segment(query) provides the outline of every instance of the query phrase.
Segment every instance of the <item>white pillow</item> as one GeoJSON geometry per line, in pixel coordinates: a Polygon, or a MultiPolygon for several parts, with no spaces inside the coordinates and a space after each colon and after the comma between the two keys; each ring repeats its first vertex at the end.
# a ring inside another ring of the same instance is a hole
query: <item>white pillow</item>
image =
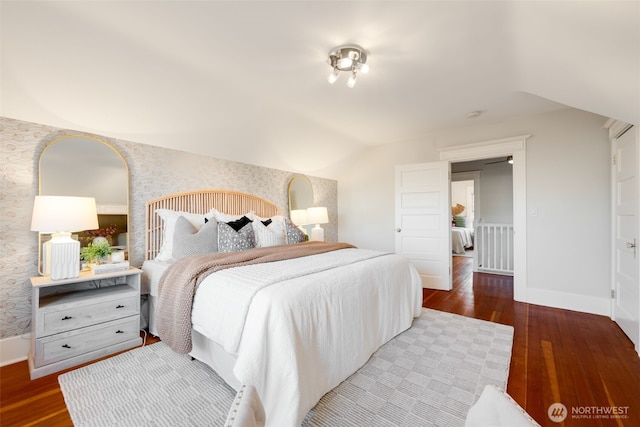
{"type": "Polygon", "coordinates": [[[270,219],[275,222],[284,222],[285,218],[285,217],[281,215],[277,215],[270,217],[261,217],[257,215],[252,210],[252,217],[249,218],[253,220],[258,220],[265,221],[269,219],[270,219]]]}
{"type": "Polygon", "coordinates": [[[207,214],[208,218],[215,218],[219,222],[223,222],[227,223],[228,222],[237,220],[245,216],[251,220],[253,220],[255,216],[253,211],[248,212],[244,214],[238,215],[232,215],[223,213],[214,208],[212,208],[207,214]]]}
{"type": "Polygon", "coordinates": [[[272,220],[266,227],[258,217],[252,223],[256,240],[256,247],[264,247],[282,245],[286,244],[286,239],[284,223],[283,221],[272,220]]]}
{"type": "Polygon", "coordinates": [[[185,217],[196,229],[197,232],[205,223],[205,217],[210,217],[209,214],[197,214],[167,209],[157,209],[156,212],[163,220],[163,242],[159,252],[155,259],[158,261],[173,261],[173,244],[176,220],[181,216],[185,217]]]}

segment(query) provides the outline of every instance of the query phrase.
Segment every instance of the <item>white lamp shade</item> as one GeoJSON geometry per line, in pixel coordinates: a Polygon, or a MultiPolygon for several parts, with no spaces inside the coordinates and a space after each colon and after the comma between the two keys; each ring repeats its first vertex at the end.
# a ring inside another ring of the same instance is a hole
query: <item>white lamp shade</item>
{"type": "Polygon", "coordinates": [[[294,224],[298,226],[305,225],[309,224],[307,214],[307,210],[305,209],[299,209],[295,210],[291,210],[290,214],[291,218],[291,220],[294,224]]]}
{"type": "Polygon", "coordinates": [[[31,230],[48,233],[67,231],[65,232],[91,230],[99,228],[95,200],[94,198],[88,197],[56,196],[36,196],[32,216],[31,230]]]}
{"type": "Polygon", "coordinates": [[[307,209],[307,219],[309,224],[324,224],[329,222],[327,208],[325,207],[313,207],[307,209]]]}

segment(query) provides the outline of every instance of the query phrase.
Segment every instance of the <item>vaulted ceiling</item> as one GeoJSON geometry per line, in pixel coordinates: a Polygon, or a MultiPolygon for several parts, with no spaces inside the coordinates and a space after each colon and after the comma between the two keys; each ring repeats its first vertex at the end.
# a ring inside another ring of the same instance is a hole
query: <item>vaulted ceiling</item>
{"type": "Polygon", "coordinates": [[[495,123],[514,117],[572,107],[640,125],[640,2],[636,1],[498,1],[303,1],[1,1],[1,111],[3,116],[281,169],[321,174],[340,160],[372,145],[418,140],[441,129],[483,123],[495,123]],[[359,77],[354,89],[346,88],[346,76],[329,86],[327,54],[335,46],[356,43],[368,51],[370,72],[359,77]],[[478,110],[483,114],[471,120],[466,114],[478,110]]]}

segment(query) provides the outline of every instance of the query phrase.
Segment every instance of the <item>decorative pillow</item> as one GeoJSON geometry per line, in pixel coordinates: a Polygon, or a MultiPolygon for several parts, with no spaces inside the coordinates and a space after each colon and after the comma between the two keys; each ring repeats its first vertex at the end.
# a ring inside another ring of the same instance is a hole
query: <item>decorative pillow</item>
{"type": "Polygon", "coordinates": [[[218,248],[217,223],[215,220],[211,220],[204,224],[199,230],[188,221],[185,217],[182,216],[177,219],[175,226],[173,242],[173,251],[172,255],[174,260],[180,259],[189,256],[201,255],[203,254],[217,252],[218,248]]]}
{"type": "Polygon", "coordinates": [[[254,218],[254,212],[252,211],[246,213],[242,215],[231,215],[223,213],[214,208],[212,208],[208,213],[208,217],[216,219],[219,222],[223,222],[227,223],[228,222],[237,220],[245,216],[251,220],[255,219],[254,218]]]}
{"type": "Polygon", "coordinates": [[[252,223],[256,241],[256,247],[262,247],[284,245],[286,242],[284,223],[279,221],[274,221],[271,219],[264,220],[266,221],[257,220],[252,223]]]}
{"type": "Polygon", "coordinates": [[[302,231],[292,222],[286,217],[284,220],[286,240],[286,244],[294,244],[303,242],[307,240],[308,236],[302,231]]]}
{"type": "Polygon", "coordinates": [[[231,252],[250,249],[255,247],[255,237],[252,224],[249,223],[239,230],[238,231],[234,230],[231,226],[223,222],[218,222],[218,248],[219,252],[231,252]]]}
{"type": "Polygon", "coordinates": [[[454,220],[456,227],[466,227],[466,217],[464,216],[460,216],[456,215],[455,217],[454,215],[454,220]]]}
{"type": "MultiPolygon", "coordinates": [[[[264,222],[266,221],[268,222],[269,220],[277,222],[283,222],[285,218],[284,216],[280,215],[276,215],[272,217],[266,218],[268,217],[261,217],[255,214],[255,212],[252,212],[250,218],[253,220],[259,220],[264,222]]],[[[267,225],[269,224],[264,224],[267,225]]]]}
{"type": "Polygon", "coordinates": [[[253,221],[246,216],[242,216],[242,217],[236,220],[225,222],[230,226],[236,231],[238,231],[248,224],[252,222],[253,221]]]}
{"type": "Polygon", "coordinates": [[[254,386],[242,385],[238,391],[235,397],[225,422],[224,427],[264,427],[266,420],[263,404],[254,386]]]}
{"type": "Polygon", "coordinates": [[[163,243],[158,254],[155,259],[159,261],[172,261],[173,257],[173,245],[175,225],[178,218],[180,217],[184,217],[198,230],[204,225],[205,219],[208,215],[185,212],[166,209],[159,209],[155,212],[160,216],[163,221],[163,243]]]}

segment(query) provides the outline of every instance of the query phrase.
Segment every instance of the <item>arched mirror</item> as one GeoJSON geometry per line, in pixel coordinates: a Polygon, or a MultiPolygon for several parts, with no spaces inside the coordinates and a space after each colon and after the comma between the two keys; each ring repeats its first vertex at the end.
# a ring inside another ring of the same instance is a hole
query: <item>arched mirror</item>
{"type": "MultiPolygon", "coordinates": [[[[290,180],[288,188],[289,210],[291,219],[297,226],[307,226],[306,215],[306,209],[314,206],[314,198],[312,186],[310,180],[305,175],[296,175],[290,180]],[[304,219],[298,216],[300,212],[304,212],[304,219]]],[[[310,230],[304,227],[307,232],[310,230]]]]}
{"type": "MultiPolygon", "coordinates": [[[[97,236],[105,237],[113,248],[128,251],[128,166],[119,152],[105,141],[98,138],[81,135],[70,135],[55,139],[47,146],[41,155],[39,165],[39,195],[95,197],[99,223],[99,229],[76,233],[81,246],[85,246],[97,236]]],[[[49,237],[41,234],[41,238],[49,237]]]]}
{"type": "Polygon", "coordinates": [[[290,180],[288,189],[289,207],[289,211],[295,210],[306,209],[314,206],[314,198],[312,186],[310,181],[305,175],[296,175],[290,180]]]}

